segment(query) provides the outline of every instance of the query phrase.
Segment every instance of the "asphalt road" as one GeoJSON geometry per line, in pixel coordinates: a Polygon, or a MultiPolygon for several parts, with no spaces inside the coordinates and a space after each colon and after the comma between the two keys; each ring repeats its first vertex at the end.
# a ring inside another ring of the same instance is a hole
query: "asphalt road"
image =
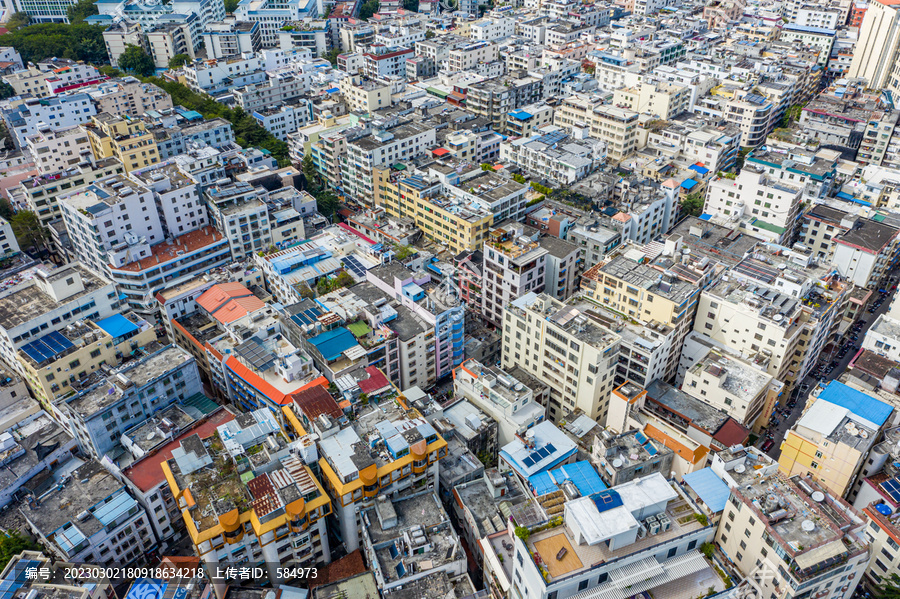
{"type": "MultiPolygon", "coordinates": [[[[793,426],[803,413],[809,393],[817,383],[818,379],[808,375],[802,382],[810,386],[806,392],[798,392],[796,404],[789,416],[783,419],[779,414],[780,423],[773,430],[774,446],[766,453],[776,461],[780,458],[781,446],[787,431],[793,426]]],[[[887,296],[882,304],[874,313],[864,312],[861,318],[867,322],[859,331],[857,341],[853,343],[861,346],[866,332],[878,316],[886,312],[889,308],[893,293],[887,296]]],[[[844,357],[838,360],[838,364],[832,372],[823,378],[828,381],[839,378],[843,373],[850,362],[859,351],[847,353],[844,357]]],[[[764,434],[757,443],[759,447],[765,442],[766,438],[764,434]]],[[[826,360],[826,354],[819,359],[828,362],[834,359],[826,360]]],[[[833,354],[837,356],[837,350],[833,354]]]]}

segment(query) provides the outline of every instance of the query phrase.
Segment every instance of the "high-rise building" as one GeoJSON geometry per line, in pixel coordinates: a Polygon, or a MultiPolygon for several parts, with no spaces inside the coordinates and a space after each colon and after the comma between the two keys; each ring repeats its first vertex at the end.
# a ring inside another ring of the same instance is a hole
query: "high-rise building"
{"type": "Polygon", "coordinates": [[[870,88],[893,87],[900,90],[898,63],[898,49],[900,49],[900,0],[874,0],[868,6],[859,31],[859,37],[848,74],[849,78],[862,77],[866,79],[870,88]]]}

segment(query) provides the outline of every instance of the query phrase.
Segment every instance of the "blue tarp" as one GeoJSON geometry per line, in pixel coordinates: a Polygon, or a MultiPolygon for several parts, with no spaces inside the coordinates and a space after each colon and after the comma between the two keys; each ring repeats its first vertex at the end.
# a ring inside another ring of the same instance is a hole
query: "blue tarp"
{"type": "Polygon", "coordinates": [[[683,181],[680,186],[685,189],[689,190],[696,186],[698,182],[692,179],[688,179],[688,180],[683,181]]]}
{"type": "Polygon", "coordinates": [[[116,314],[112,316],[96,322],[96,325],[105,331],[114,338],[123,337],[138,330],[140,328],[121,314],[116,314]]]}
{"type": "Polygon", "coordinates": [[[699,219],[702,220],[707,221],[711,220],[712,216],[712,215],[704,213],[699,216],[699,219]]]}
{"type": "Polygon", "coordinates": [[[708,173],[709,169],[705,167],[695,164],[689,167],[690,170],[693,170],[702,176],[708,173]]]}
{"type": "Polygon", "coordinates": [[[507,113],[514,118],[518,120],[526,120],[533,117],[533,115],[523,110],[517,110],[507,113]]]}
{"type": "Polygon", "coordinates": [[[326,361],[331,361],[340,358],[342,353],[348,349],[357,345],[356,339],[348,329],[341,327],[326,332],[311,339],[310,342],[321,354],[326,361]]]}
{"type": "Polygon", "coordinates": [[[831,381],[820,394],[819,398],[847,409],[854,414],[879,426],[884,424],[893,411],[892,406],[854,389],[837,381],[831,381]]]}
{"type": "Polygon", "coordinates": [[[725,507],[730,494],[730,490],[726,483],[713,472],[711,468],[704,468],[684,475],[683,480],[699,497],[714,514],[723,511],[725,507]]]}

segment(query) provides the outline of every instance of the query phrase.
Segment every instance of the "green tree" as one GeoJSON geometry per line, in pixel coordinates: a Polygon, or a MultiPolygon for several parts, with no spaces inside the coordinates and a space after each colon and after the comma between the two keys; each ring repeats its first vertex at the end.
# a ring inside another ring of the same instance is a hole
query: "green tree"
{"type": "Polygon", "coordinates": [[[404,9],[413,12],[418,12],[419,6],[419,0],[403,0],[402,5],[404,9]]]}
{"type": "Polygon", "coordinates": [[[877,596],[881,599],[900,599],[900,575],[893,573],[887,577],[883,577],[881,583],[878,588],[877,596]]]}
{"type": "Polygon", "coordinates": [[[435,37],[437,35],[434,30],[430,29],[426,31],[425,36],[426,39],[431,39],[435,37]]]}
{"type": "Polygon", "coordinates": [[[792,123],[799,121],[800,117],[802,113],[803,105],[791,105],[786,111],[782,118],[782,128],[789,128],[792,123]]]}
{"type": "Polygon", "coordinates": [[[30,24],[30,16],[24,12],[17,12],[11,15],[6,24],[7,31],[14,32],[30,24]]]}
{"type": "Polygon", "coordinates": [[[0,572],[4,569],[12,558],[21,553],[22,551],[39,549],[39,547],[28,538],[22,535],[16,530],[11,530],[7,533],[0,533],[0,572]]]}
{"type": "Polygon", "coordinates": [[[31,249],[38,251],[46,247],[47,234],[46,230],[41,224],[39,219],[35,213],[31,211],[19,211],[10,220],[10,224],[20,248],[24,250],[31,249]]]}
{"type": "Polygon", "coordinates": [[[335,215],[340,204],[339,199],[331,190],[323,190],[316,196],[318,212],[331,219],[333,224],[335,215]]]}
{"type": "Polygon", "coordinates": [[[15,211],[12,205],[8,199],[4,198],[0,198],[0,216],[8,221],[9,221],[15,216],[15,211]]]}
{"type": "Polygon", "coordinates": [[[0,100],[6,99],[12,97],[16,95],[14,88],[5,81],[0,80],[0,100]]]}
{"type": "Polygon", "coordinates": [[[324,58],[330,62],[333,66],[337,66],[338,57],[341,53],[340,48],[334,48],[325,54],[324,58]]]}
{"type": "Polygon", "coordinates": [[[521,184],[524,184],[526,180],[524,176],[520,174],[516,173],[517,174],[513,174],[513,180],[521,184]]]}
{"type": "Polygon", "coordinates": [[[176,69],[182,66],[187,63],[192,59],[186,54],[176,54],[169,60],[168,67],[171,69],[176,69]]]}
{"type": "Polygon", "coordinates": [[[693,193],[686,196],[681,202],[681,207],[685,214],[692,216],[699,216],[702,214],[704,203],[704,199],[700,193],[693,193]]]}
{"type": "Polygon", "coordinates": [[[380,3],[376,0],[367,0],[360,9],[359,16],[360,20],[367,20],[377,13],[380,7],[380,3]]]}
{"type": "Polygon", "coordinates": [[[482,170],[488,172],[494,172],[494,168],[491,164],[487,163],[482,163],[481,166],[482,170]]]}
{"type": "Polygon", "coordinates": [[[152,76],[155,72],[155,65],[152,58],[139,46],[129,44],[120,56],[118,60],[118,66],[125,71],[144,77],[152,76]]]}
{"type": "Polygon", "coordinates": [[[302,172],[307,189],[317,189],[319,186],[319,179],[311,153],[307,152],[304,156],[302,163],[302,172]]]}
{"type": "Polygon", "coordinates": [[[98,15],[99,11],[94,0],[78,0],[78,2],[67,9],[67,14],[70,24],[79,24],[84,22],[86,18],[94,15],[98,15]]]}
{"type": "Polygon", "coordinates": [[[111,78],[121,77],[125,74],[117,68],[113,66],[109,65],[103,65],[98,68],[99,72],[104,75],[111,78]]]}
{"type": "Polygon", "coordinates": [[[234,13],[239,3],[239,0],[224,0],[224,4],[226,13],[234,13]]]}

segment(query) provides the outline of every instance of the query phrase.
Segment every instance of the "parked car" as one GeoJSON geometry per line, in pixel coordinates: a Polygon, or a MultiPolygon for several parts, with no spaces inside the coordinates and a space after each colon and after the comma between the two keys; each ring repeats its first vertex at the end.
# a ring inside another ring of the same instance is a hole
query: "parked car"
{"type": "Polygon", "coordinates": [[[764,452],[765,452],[769,451],[774,445],[774,440],[770,439],[766,440],[760,449],[764,452]]]}

